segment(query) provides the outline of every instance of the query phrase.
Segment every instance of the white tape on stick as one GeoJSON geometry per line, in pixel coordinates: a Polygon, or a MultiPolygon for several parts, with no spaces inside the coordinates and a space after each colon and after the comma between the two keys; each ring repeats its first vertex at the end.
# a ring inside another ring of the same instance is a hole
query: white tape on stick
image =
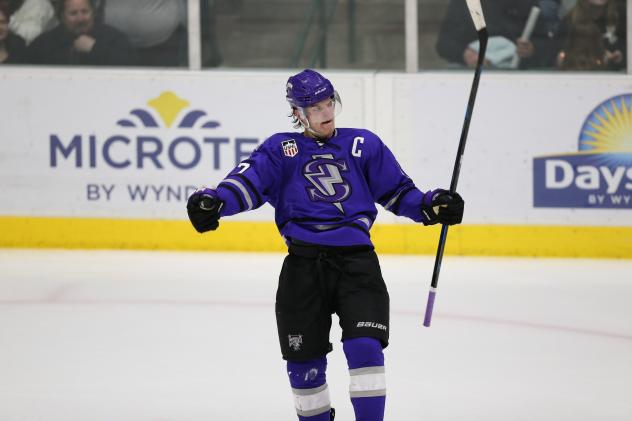
{"type": "Polygon", "coordinates": [[[466,2],[476,29],[478,31],[486,27],[486,25],[481,5],[480,0],[466,0],[466,2]]]}

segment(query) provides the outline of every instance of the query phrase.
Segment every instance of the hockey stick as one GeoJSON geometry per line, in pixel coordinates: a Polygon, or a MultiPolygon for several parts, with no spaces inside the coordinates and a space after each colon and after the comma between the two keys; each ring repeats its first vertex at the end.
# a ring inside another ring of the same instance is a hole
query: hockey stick
{"type": "MultiPolygon", "coordinates": [[[[471,118],[479,83],[481,72],[485,57],[488,35],[482,10],[480,0],[465,0],[476,29],[478,34],[479,44],[479,53],[473,81],[466,110],[464,122],[459,143],[450,186],[450,193],[455,193],[457,185],[471,118]]],[[[423,324],[427,327],[430,326],[438,282],[448,231],[448,225],[443,224],[442,228],[435,261],[431,285],[428,297],[427,305],[423,324]]]]}

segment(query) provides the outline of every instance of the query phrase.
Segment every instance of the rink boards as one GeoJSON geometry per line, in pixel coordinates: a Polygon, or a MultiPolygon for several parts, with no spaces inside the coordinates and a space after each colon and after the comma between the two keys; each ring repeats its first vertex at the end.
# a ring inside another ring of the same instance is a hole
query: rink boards
{"type": "MultiPolygon", "coordinates": [[[[284,251],[286,247],[273,223],[267,222],[221,222],[221,228],[215,232],[203,235],[197,234],[188,222],[165,220],[138,220],[67,218],[0,217],[0,228],[3,232],[1,243],[2,247],[22,247],[88,249],[199,250],[212,251],[284,251]]],[[[446,254],[468,256],[492,256],[632,258],[630,241],[632,230],[628,227],[584,227],[505,225],[466,225],[451,228],[446,247],[446,254]]],[[[435,254],[440,231],[438,227],[425,228],[413,225],[377,223],[371,231],[371,237],[379,252],[397,254],[435,254]]]]}
{"type": "MultiPolygon", "coordinates": [[[[219,231],[201,237],[187,224],[184,203],[195,186],[215,184],[272,133],[292,130],[284,97],[285,80],[292,71],[251,72],[215,71],[202,72],[111,70],[26,69],[14,68],[0,72],[0,89],[9,100],[0,103],[0,112],[5,122],[0,129],[0,187],[3,197],[0,203],[0,247],[112,248],[277,251],[285,247],[273,223],[273,210],[270,206],[223,220],[219,231]]],[[[464,225],[451,228],[446,252],[463,255],[569,256],[586,257],[632,257],[632,109],[628,76],[488,73],[484,72],[470,129],[459,185],[467,204],[464,225]]],[[[365,127],[376,132],[393,151],[406,171],[423,190],[449,184],[471,80],[470,72],[403,74],[363,72],[328,72],[328,76],[342,96],[343,110],[338,119],[339,127],[365,127]]],[[[396,253],[435,253],[438,229],[419,226],[381,211],[371,235],[380,251],[396,253]]]]}

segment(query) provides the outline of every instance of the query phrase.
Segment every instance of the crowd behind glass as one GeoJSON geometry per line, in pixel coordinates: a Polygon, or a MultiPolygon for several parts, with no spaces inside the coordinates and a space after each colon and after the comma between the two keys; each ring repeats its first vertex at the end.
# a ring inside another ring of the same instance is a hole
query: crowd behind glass
{"type": "MultiPolygon", "coordinates": [[[[202,68],[315,67],[404,70],[404,0],[273,0],[200,0],[202,68]]],[[[0,0],[0,64],[172,67],[188,67],[187,0],[0,0]]],[[[490,35],[486,64],[489,68],[510,69],[596,71],[626,71],[626,0],[482,0],[490,35]],[[538,11],[532,33],[524,38],[524,28],[535,7],[538,11]]],[[[420,69],[449,69],[473,66],[477,58],[477,40],[464,0],[419,0],[420,69]]]]}

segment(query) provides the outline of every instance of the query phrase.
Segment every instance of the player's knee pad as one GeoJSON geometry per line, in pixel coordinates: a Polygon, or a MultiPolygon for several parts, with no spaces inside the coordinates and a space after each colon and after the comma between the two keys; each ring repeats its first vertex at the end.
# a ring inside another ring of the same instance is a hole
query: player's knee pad
{"type": "Polygon", "coordinates": [[[319,415],[323,417],[328,416],[331,406],[328,388],[326,381],[326,371],[327,363],[326,356],[313,360],[297,362],[293,361],[287,361],[287,370],[294,398],[296,411],[300,419],[307,418],[317,420],[319,415]]]}
{"type": "Polygon", "coordinates": [[[370,337],[359,337],[346,340],[343,343],[343,347],[347,360],[349,368],[351,369],[376,366],[384,366],[384,357],[381,342],[377,339],[370,337]]]}
{"type": "Polygon", "coordinates": [[[384,357],[381,342],[375,338],[365,337],[360,337],[347,340],[343,342],[343,347],[348,363],[350,378],[350,392],[351,398],[382,397],[386,395],[386,387],[384,365],[384,357]]]}
{"type": "Polygon", "coordinates": [[[327,361],[325,356],[320,358],[306,361],[287,361],[287,371],[291,386],[298,389],[303,389],[321,386],[326,383],[326,375],[327,361]]]}

